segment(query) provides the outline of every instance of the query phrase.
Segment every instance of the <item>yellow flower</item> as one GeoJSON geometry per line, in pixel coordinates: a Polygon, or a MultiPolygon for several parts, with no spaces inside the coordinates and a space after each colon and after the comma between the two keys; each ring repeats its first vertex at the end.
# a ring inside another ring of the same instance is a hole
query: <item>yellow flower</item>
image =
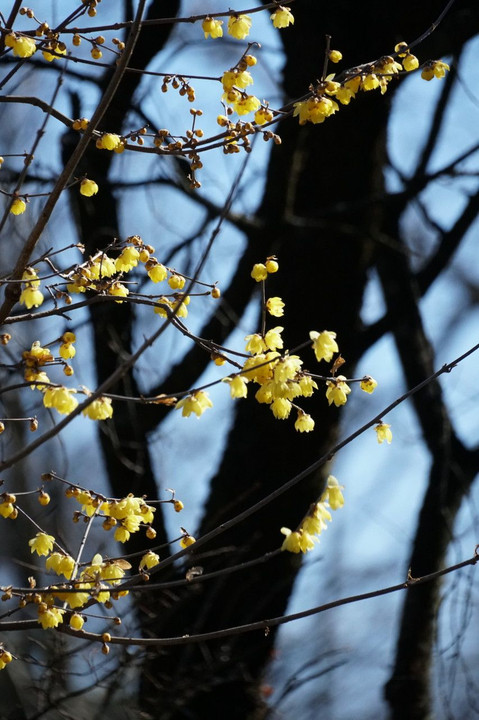
{"type": "Polygon", "coordinates": [[[112,403],[111,398],[101,396],[95,400],[83,410],[83,415],[93,420],[105,420],[112,417],[113,413],[112,403]]]}
{"type": "Polygon", "coordinates": [[[181,538],[180,542],[180,546],[184,549],[190,546],[196,542],[196,539],[192,536],[188,534],[186,534],[181,538]]]}
{"type": "Polygon", "coordinates": [[[159,564],[160,560],[160,556],[152,551],[148,551],[141,559],[139,566],[139,570],[145,569],[149,569],[159,564]]]}
{"type": "Polygon", "coordinates": [[[29,540],[29,544],[31,553],[36,552],[39,556],[48,555],[51,551],[55,542],[55,538],[52,536],[42,532],[38,532],[35,537],[29,540]]]}
{"type": "Polygon", "coordinates": [[[45,603],[41,603],[38,607],[38,622],[41,624],[43,629],[53,628],[56,627],[63,622],[63,618],[64,610],[55,607],[51,607],[45,606],[45,603]]]}
{"type": "Polygon", "coordinates": [[[363,80],[362,78],[361,87],[362,90],[367,91],[373,90],[379,87],[379,80],[376,74],[372,73],[366,75],[363,80]]]}
{"type": "Polygon", "coordinates": [[[405,57],[408,53],[408,45],[406,42],[402,41],[402,42],[397,43],[394,49],[396,53],[397,53],[399,57],[405,57]]]}
{"type": "Polygon", "coordinates": [[[360,389],[370,394],[372,393],[377,386],[377,382],[375,379],[368,375],[363,378],[360,383],[360,389]]]}
{"type": "Polygon", "coordinates": [[[437,78],[441,78],[445,76],[446,71],[450,71],[450,66],[447,64],[443,62],[439,61],[434,61],[433,64],[433,68],[434,76],[437,78]]]}
{"type": "Polygon", "coordinates": [[[310,415],[301,410],[298,411],[298,415],[294,426],[297,431],[302,432],[310,432],[314,429],[314,425],[315,425],[314,421],[310,415]]]}
{"type": "Polygon", "coordinates": [[[300,542],[300,533],[296,531],[291,531],[289,528],[283,527],[281,529],[281,533],[285,535],[285,539],[282,544],[281,549],[283,551],[287,551],[295,553],[299,553],[301,551],[300,542]]]}
{"type": "Polygon", "coordinates": [[[322,123],[328,117],[336,112],[340,108],[336,102],[325,96],[321,96],[319,97],[312,97],[305,101],[301,101],[294,104],[295,109],[293,115],[294,117],[299,116],[299,121],[300,125],[304,125],[308,121],[314,124],[322,123]]]}
{"type": "Polygon", "coordinates": [[[255,111],[259,108],[261,104],[259,100],[256,96],[252,95],[242,95],[241,98],[233,103],[234,110],[241,116],[255,111]]]}
{"type": "Polygon", "coordinates": [[[115,262],[116,272],[127,272],[129,271],[138,265],[140,254],[138,250],[134,247],[128,246],[122,250],[120,255],[115,262]]]}
{"type": "Polygon", "coordinates": [[[115,261],[104,253],[102,252],[92,259],[86,270],[87,270],[87,275],[90,279],[95,280],[102,278],[110,277],[117,272],[115,261]]]}
{"type": "Polygon", "coordinates": [[[176,408],[178,409],[182,408],[182,416],[189,417],[193,411],[199,418],[207,408],[213,406],[213,404],[208,396],[206,392],[199,390],[183,398],[176,404],[176,408]]]}
{"type": "Polygon", "coordinates": [[[185,285],[186,281],[184,277],[174,273],[169,277],[168,282],[169,287],[174,290],[182,290],[185,285]]]}
{"type": "Polygon", "coordinates": [[[283,348],[283,340],[281,336],[281,332],[285,329],[281,326],[277,326],[266,332],[264,339],[264,343],[267,349],[272,351],[283,348]]]}
{"type": "Polygon", "coordinates": [[[313,395],[314,389],[318,389],[316,382],[308,375],[303,375],[299,380],[299,384],[302,397],[309,397],[313,395]]]}
{"type": "Polygon", "coordinates": [[[36,288],[32,287],[31,285],[27,285],[21,294],[19,302],[25,305],[27,309],[31,309],[33,307],[38,307],[44,302],[44,297],[41,291],[36,288]]]}
{"type": "Polygon", "coordinates": [[[13,657],[11,653],[3,648],[2,648],[0,652],[0,670],[4,669],[8,664],[12,661],[13,657]]]}
{"type": "MultiPolygon", "coordinates": [[[[344,498],[342,494],[343,487],[334,476],[330,475],[327,480],[326,488],[321,498],[321,503],[328,502],[332,510],[340,509],[344,504],[344,498]]],[[[331,520],[331,516],[329,516],[329,520],[331,520]]]]}
{"type": "MultiPolygon", "coordinates": [[[[126,297],[129,295],[129,291],[126,286],[119,282],[115,282],[108,288],[108,294],[113,296],[122,297],[126,297]]],[[[121,300],[117,300],[114,302],[120,303],[124,302],[121,300]]]]}
{"type": "Polygon", "coordinates": [[[246,15],[241,14],[229,16],[228,24],[228,33],[233,37],[237,39],[242,40],[248,36],[252,23],[251,18],[246,15]]]}
{"type": "Polygon", "coordinates": [[[272,378],[273,366],[273,361],[279,357],[279,353],[275,352],[270,352],[268,353],[261,353],[246,360],[243,366],[243,370],[246,371],[245,376],[260,384],[263,384],[272,378]]]}
{"type": "Polygon", "coordinates": [[[299,531],[299,540],[300,550],[304,553],[310,551],[314,549],[314,541],[318,542],[319,540],[315,536],[310,534],[301,528],[299,531]]]}
{"type": "Polygon", "coordinates": [[[14,504],[16,500],[16,496],[13,494],[3,494],[2,498],[2,502],[0,504],[0,515],[5,518],[9,518],[12,514],[15,515],[15,509],[14,504]]]}
{"type": "Polygon", "coordinates": [[[285,355],[275,366],[273,373],[274,379],[277,383],[281,383],[295,379],[297,374],[300,370],[302,365],[302,361],[298,355],[285,355]]]}
{"type": "Polygon", "coordinates": [[[18,37],[13,33],[9,33],[5,39],[5,45],[8,47],[12,47],[14,57],[26,58],[32,56],[36,51],[36,45],[33,39],[29,37],[18,37]]]}
{"type": "Polygon", "coordinates": [[[287,27],[291,24],[294,24],[294,17],[289,9],[280,5],[270,17],[273,22],[274,27],[279,28],[283,28],[287,27]]]}
{"type": "Polygon", "coordinates": [[[111,133],[104,133],[101,137],[97,142],[97,146],[103,149],[107,150],[112,151],[118,148],[122,143],[121,138],[117,134],[111,133]]]}
{"type": "Polygon", "coordinates": [[[223,28],[222,30],[223,21],[217,20],[212,18],[208,16],[203,20],[202,27],[206,40],[209,36],[214,39],[219,38],[223,36],[223,28]]]}
{"type": "Polygon", "coordinates": [[[47,62],[52,62],[59,57],[57,55],[66,55],[66,47],[61,47],[58,45],[53,48],[50,46],[45,47],[42,53],[43,56],[47,62]],[[52,55],[52,52],[57,53],[52,55]]]}
{"type": "Polygon", "coordinates": [[[147,273],[151,280],[155,283],[161,282],[165,280],[167,276],[167,271],[164,265],[157,263],[148,269],[147,268],[147,273]]]}
{"type": "Polygon", "coordinates": [[[248,335],[244,338],[247,342],[245,350],[253,355],[257,355],[263,353],[266,349],[266,345],[265,341],[259,333],[248,335]]]}
{"type": "Polygon", "coordinates": [[[445,76],[445,72],[450,70],[449,65],[440,61],[431,61],[424,67],[421,73],[421,77],[425,80],[429,81],[434,78],[432,77],[441,78],[445,76]]]}
{"type": "Polygon", "coordinates": [[[70,619],[69,623],[71,628],[75,630],[81,630],[84,624],[84,619],[81,615],[77,613],[73,613],[70,618],[70,619]]]}
{"type": "Polygon", "coordinates": [[[236,86],[237,88],[244,89],[253,83],[253,79],[251,75],[248,71],[240,71],[233,69],[234,70],[224,71],[222,78],[222,82],[223,88],[226,93],[231,90],[236,86]]]}
{"type": "Polygon", "coordinates": [[[264,281],[267,277],[268,273],[267,269],[265,265],[261,263],[256,263],[253,267],[251,274],[251,277],[257,282],[264,281]]]}
{"type": "Polygon", "coordinates": [[[97,183],[92,180],[86,178],[81,181],[80,187],[80,192],[83,196],[90,197],[97,194],[99,189],[97,183]]]}
{"type": "Polygon", "coordinates": [[[48,556],[45,565],[47,571],[52,570],[58,575],[63,574],[67,579],[71,579],[75,565],[75,561],[71,556],[62,554],[58,552],[54,552],[48,556]]]}
{"type": "Polygon", "coordinates": [[[26,209],[26,202],[22,198],[16,197],[13,201],[13,202],[10,208],[10,213],[15,215],[19,215],[24,213],[26,209]]]}
{"type": "Polygon", "coordinates": [[[70,359],[76,356],[76,350],[72,343],[68,342],[64,342],[60,347],[59,352],[60,356],[64,359],[70,359]]]}
{"type": "Polygon", "coordinates": [[[264,107],[260,107],[255,113],[254,120],[256,124],[260,126],[272,121],[274,117],[273,112],[268,108],[264,107]]]}
{"type": "Polygon", "coordinates": [[[63,386],[58,387],[50,387],[45,390],[43,399],[43,403],[45,407],[49,408],[53,407],[60,413],[65,415],[69,414],[78,406],[78,402],[73,396],[74,390],[70,390],[63,386]]]}
{"type": "Polygon", "coordinates": [[[230,387],[231,398],[243,398],[247,397],[247,384],[248,380],[241,375],[237,375],[232,378],[224,378],[224,381],[228,383],[230,387]]]}
{"type": "Polygon", "coordinates": [[[336,340],[336,333],[334,332],[326,330],[320,333],[316,331],[310,331],[310,338],[313,342],[312,346],[317,360],[319,361],[324,360],[328,363],[339,349],[336,340]]]}
{"type": "Polygon", "coordinates": [[[272,403],[270,407],[275,417],[282,420],[288,418],[291,411],[292,405],[291,401],[280,397],[275,399],[272,403]]]}
{"type": "Polygon", "coordinates": [[[377,435],[378,444],[382,444],[385,440],[389,445],[392,440],[392,433],[390,424],[388,424],[381,422],[375,428],[377,435]]]}
{"type": "Polygon", "coordinates": [[[333,402],[338,407],[346,403],[347,399],[347,395],[352,391],[345,381],[347,379],[343,376],[339,376],[333,381],[328,381],[327,383],[326,397],[330,406],[333,402]]]}
{"type": "Polygon", "coordinates": [[[115,530],[114,537],[114,539],[118,542],[124,543],[128,541],[130,537],[130,532],[125,528],[121,526],[115,530]]]}
{"type": "Polygon", "coordinates": [[[284,315],[284,308],[285,304],[280,297],[273,297],[266,300],[266,308],[269,313],[270,314],[275,317],[280,317],[284,315]]]}
{"type": "Polygon", "coordinates": [[[407,54],[402,60],[402,64],[404,68],[407,72],[413,71],[419,67],[419,62],[417,57],[411,54],[407,54]]]}
{"type": "Polygon", "coordinates": [[[336,50],[331,50],[329,53],[329,59],[332,63],[336,63],[340,62],[342,58],[342,54],[340,51],[336,50]]]}

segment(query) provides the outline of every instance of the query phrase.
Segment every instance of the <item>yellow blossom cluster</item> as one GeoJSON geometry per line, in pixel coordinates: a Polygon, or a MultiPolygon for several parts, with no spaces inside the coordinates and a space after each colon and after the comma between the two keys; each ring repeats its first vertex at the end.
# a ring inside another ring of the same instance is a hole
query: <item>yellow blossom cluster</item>
{"type": "MultiPolygon", "coordinates": [[[[323,80],[310,88],[311,94],[307,99],[294,103],[293,115],[298,117],[301,125],[310,122],[314,124],[319,124],[339,110],[340,105],[348,105],[358,92],[365,92],[377,89],[384,95],[391,80],[401,72],[410,72],[419,68],[419,59],[409,52],[407,43],[402,42],[395,45],[395,53],[402,63],[395,60],[393,56],[384,56],[376,61],[348,71],[336,80],[334,74],[328,76],[323,80]]],[[[430,80],[434,77],[441,78],[450,67],[441,61],[431,61],[426,63],[420,76],[426,80],[430,80]]],[[[332,62],[337,62],[343,57],[338,50],[330,51],[329,58],[332,62]]]]}
{"type": "Polygon", "coordinates": [[[313,549],[315,542],[319,542],[319,537],[323,530],[327,529],[327,523],[333,519],[329,510],[336,510],[340,508],[344,505],[344,500],[342,492],[343,488],[335,477],[330,475],[327,480],[326,487],[319,501],[311,505],[308,512],[297,529],[293,531],[286,527],[281,528],[281,533],[286,536],[280,549],[295,553],[305,553],[313,549]]]}
{"type": "MultiPolygon", "coordinates": [[[[249,15],[238,13],[234,13],[229,16],[227,26],[227,31],[230,36],[239,40],[243,40],[249,35],[252,25],[252,21],[249,15]]],[[[285,28],[294,23],[294,17],[289,8],[279,5],[270,17],[274,27],[280,29],[285,28]]],[[[202,21],[202,28],[206,40],[210,37],[214,39],[223,37],[223,21],[209,16],[202,21]]]]}
{"type": "MultiPolygon", "coordinates": [[[[250,381],[260,386],[255,395],[255,399],[260,403],[268,404],[275,418],[283,420],[289,417],[294,408],[297,413],[294,428],[299,432],[311,432],[314,428],[314,419],[296,404],[297,397],[309,398],[318,387],[313,375],[303,368],[303,361],[300,357],[285,350],[282,335],[284,328],[280,325],[258,333],[247,335],[245,349],[249,356],[244,363],[240,374],[222,379],[230,385],[231,397],[236,398],[243,398],[247,396],[247,386],[250,381]]],[[[325,330],[321,332],[311,331],[310,336],[316,360],[330,362],[339,350],[335,332],[325,330]]],[[[335,376],[335,368],[344,362],[340,357],[339,364],[335,363],[332,369],[332,377],[324,378],[328,403],[337,406],[344,405],[351,390],[343,375],[335,376]]],[[[258,282],[264,282],[270,273],[276,273],[279,267],[276,257],[270,257],[263,263],[255,264],[251,273],[252,278],[258,282]]],[[[273,297],[265,300],[265,311],[274,316],[284,315],[284,304],[281,298],[273,297]]],[[[378,383],[370,376],[365,376],[361,381],[361,389],[368,393],[372,393],[378,383]]]]}
{"type": "MultiPolygon", "coordinates": [[[[115,302],[123,302],[122,298],[128,297],[130,292],[127,286],[121,281],[123,276],[143,264],[150,280],[156,284],[166,280],[171,290],[176,291],[180,290],[186,285],[186,278],[176,270],[171,270],[166,267],[154,257],[154,247],[145,243],[138,235],[127,238],[126,243],[117,258],[110,257],[107,252],[100,252],[71,271],[69,281],[66,285],[67,292],[73,294],[81,293],[92,290],[121,298],[115,302]]],[[[167,310],[174,312],[179,318],[188,316],[187,306],[190,301],[190,297],[181,293],[175,292],[171,297],[162,296],[157,300],[158,304],[154,308],[154,312],[163,317],[169,316],[167,310]]]]}
{"type": "Polygon", "coordinates": [[[66,492],[67,497],[73,497],[81,506],[81,512],[88,517],[96,515],[104,519],[102,528],[108,531],[115,527],[114,540],[124,543],[129,539],[131,534],[137,532],[142,528],[146,528],[147,537],[154,537],[154,531],[151,526],[154,519],[155,508],[147,504],[143,498],[136,497],[131,494],[121,499],[106,499],[98,494],[72,486],[66,492]]]}
{"type": "MultiPolygon", "coordinates": [[[[54,408],[61,414],[69,414],[79,405],[75,395],[78,390],[60,385],[53,385],[44,369],[45,365],[54,364],[58,362],[47,348],[42,347],[39,341],[35,341],[29,350],[23,352],[22,356],[25,367],[24,377],[26,381],[32,383],[32,389],[40,390],[43,394],[43,405],[47,408],[54,408]]],[[[104,420],[112,417],[113,413],[112,401],[109,397],[100,396],[94,400],[83,410],[83,414],[93,420],[104,420]]],[[[69,360],[75,357],[76,351],[74,344],[76,337],[73,332],[67,331],[62,336],[58,354],[62,360],[69,360]]],[[[64,371],[68,376],[73,375],[73,368],[65,362],[64,371]]],[[[88,389],[82,391],[89,394],[88,389]]]]}
{"type": "Polygon", "coordinates": [[[258,111],[261,106],[260,100],[256,97],[245,92],[246,88],[253,83],[253,79],[247,68],[253,66],[256,62],[256,57],[249,55],[245,55],[240,61],[237,66],[223,73],[221,80],[224,92],[221,99],[226,103],[232,106],[234,111],[241,116],[253,112],[258,111]]]}

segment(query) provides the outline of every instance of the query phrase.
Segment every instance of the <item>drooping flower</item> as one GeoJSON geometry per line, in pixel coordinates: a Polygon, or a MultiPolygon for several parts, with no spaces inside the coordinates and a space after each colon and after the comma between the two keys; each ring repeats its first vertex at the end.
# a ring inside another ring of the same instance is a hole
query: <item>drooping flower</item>
{"type": "Polygon", "coordinates": [[[320,333],[313,331],[310,332],[310,338],[313,342],[313,348],[317,361],[325,360],[327,362],[331,361],[334,354],[339,351],[339,350],[336,340],[336,333],[334,332],[326,330],[320,333]]]}
{"type": "Polygon", "coordinates": [[[98,193],[99,188],[96,182],[92,180],[86,178],[81,181],[80,187],[80,194],[86,197],[91,197],[98,193]]]}
{"type": "Polygon", "coordinates": [[[44,603],[40,603],[38,607],[38,622],[41,624],[43,629],[54,628],[63,622],[63,618],[64,610],[52,606],[48,606],[44,603]]]}
{"type": "Polygon", "coordinates": [[[231,398],[247,398],[247,385],[248,379],[241,375],[237,375],[232,378],[225,378],[224,381],[228,383],[230,388],[231,398]]]}
{"type": "Polygon", "coordinates": [[[390,424],[387,424],[382,422],[375,426],[375,430],[377,434],[377,439],[379,444],[382,444],[385,440],[389,445],[392,440],[392,433],[390,424]]]}
{"type": "Polygon", "coordinates": [[[209,36],[214,39],[219,38],[223,36],[223,28],[222,30],[223,21],[219,20],[213,18],[208,16],[203,20],[202,27],[206,40],[209,36]]]}
{"type": "Polygon", "coordinates": [[[280,317],[284,315],[284,310],[285,304],[280,297],[272,297],[267,299],[266,304],[266,308],[269,313],[270,314],[275,317],[280,317]]]}
{"type": "Polygon", "coordinates": [[[252,23],[251,19],[248,15],[241,14],[229,16],[228,24],[228,33],[233,37],[237,39],[242,40],[249,34],[252,23]]]}
{"type": "Polygon", "coordinates": [[[368,393],[371,394],[377,386],[377,382],[375,379],[368,375],[363,378],[360,383],[360,387],[363,391],[368,393]]]}
{"type": "Polygon", "coordinates": [[[126,246],[122,251],[120,255],[115,262],[116,272],[128,272],[132,269],[138,265],[140,254],[136,248],[131,246],[126,246]]]}
{"type": "Polygon", "coordinates": [[[274,27],[281,29],[287,27],[291,24],[294,24],[294,17],[289,9],[283,6],[279,6],[270,17],[273,22],[274,27]]]}
{"type": "Polygon", "coordinates": [[[313,418],[308,414],[299,409],[297,418],[294,426],[297,431],[302,432],[311,432],[314,428],[315,424],[313,418]]]}
{"type": "Polygon", "coordinates": [[[333,402],[338,407],[345,404],[347,401],[347,396],[351,391],[350,387],[347,385],[345,376],[339,376],[333,381],[328,381],[327,384],[326,397],[330,406],[333,402]]]}
{"type": "Polygon", "coordinates": [[[189,417],[193,412],[198,417],[200,417],[206,409],[213,406],[213,404],[206,392],[200,390],[186,396],[176,403],[176,408],[178,409],[182,408],[182,415],[185,417],[189,417]]]}
{"type": "Polygon", "coordinates": [[[78,403],[73,394],[75,391],[62,386],[58,387],[48,387],[44,392],[43,403],[46,408],[55,408],[59,413],[67,415],[71,413],[78,405],[78,403]]]}
{"type": "Polygon", "coordinates": [[[5,46],[13,48],[12,49],[14,57],[27,58],[33,55],[36,51],[37,47],[33,39],[29,37],[25,36],[18,37],[15,33],[9,33],[5,38],[5,46]]]}
{"type": "Polygon", "coordinates": [[[159,555],[150,550],[142,557],[139,566],[139,570],[145,569],[149,569],[159,564],[160,560],[159,555]]]}
{"type": "Polygon", "coordinates": [[[36,552],[39,556],[48,555],[51,551],[55,542],[55,538],[52,536],[42,532],[38,532],[35,537],[29,540],[29,544],[31,553],[36,552]]]}
{"type": "Polygon", "coordinates": [[[13,201],[11,206],[10,209],[10,213],[14,215],[19,215],[24,213],[26,209],[26,203],[24,199],[19,197],[16,197],[13,201]]]}
{"type": "Polygon", "coordinates": [[[251,277],[257,282],[266,280],[268,273],[267,269],[265,265],[261,263],[256,263],[253,267],[251,274],[251,277]]]}

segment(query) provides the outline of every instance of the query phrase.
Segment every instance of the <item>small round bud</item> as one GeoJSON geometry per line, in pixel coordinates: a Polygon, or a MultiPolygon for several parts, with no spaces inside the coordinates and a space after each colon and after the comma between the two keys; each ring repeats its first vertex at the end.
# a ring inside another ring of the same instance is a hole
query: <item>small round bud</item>
{"type": "Polygon", "coordinates": [[[40,505],[45,506],[49,504],[51,499],[49,494],[43,491],[41,491],[38,497],[38,501],[40,505]]]}

